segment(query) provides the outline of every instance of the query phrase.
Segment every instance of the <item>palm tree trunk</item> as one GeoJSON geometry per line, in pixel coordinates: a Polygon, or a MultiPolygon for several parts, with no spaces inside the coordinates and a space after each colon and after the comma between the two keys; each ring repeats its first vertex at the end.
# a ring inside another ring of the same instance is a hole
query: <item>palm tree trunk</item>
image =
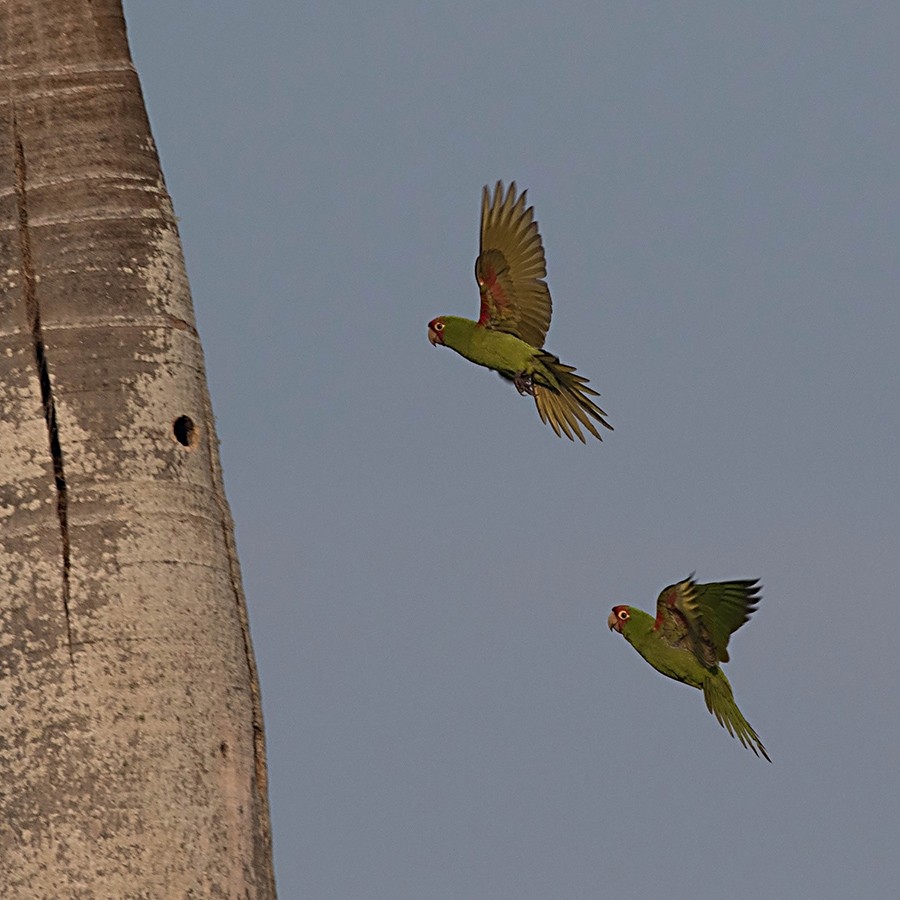
{"type": "Polygon", "coordinates": [[[259,693],[231,519],[223,489],[213,418],[177,229],[128,49],[120,0],[0,0],[0,640],[0,882],[3,898],[274,897],[264,743],[259,693]]]}

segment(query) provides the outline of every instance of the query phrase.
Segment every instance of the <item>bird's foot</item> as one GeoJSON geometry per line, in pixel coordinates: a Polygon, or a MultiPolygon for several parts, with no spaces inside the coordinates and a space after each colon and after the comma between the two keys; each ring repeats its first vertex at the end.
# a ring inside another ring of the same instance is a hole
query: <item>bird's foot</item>
{"type": "Polygon", "coordinates": [[[523,371],[514,376],[513,381],[516,388],[520,395],[534,395],[534,387],[531,375],[526,375],[523,371]]]}

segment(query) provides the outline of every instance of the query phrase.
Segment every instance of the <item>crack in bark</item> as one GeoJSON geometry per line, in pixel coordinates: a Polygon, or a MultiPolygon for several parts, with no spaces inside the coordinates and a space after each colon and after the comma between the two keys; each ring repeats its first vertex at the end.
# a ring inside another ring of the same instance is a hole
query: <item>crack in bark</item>
{"type": "Polygon", "coordinates": [[[70,608],[70,541],[68,523],[68,496],[56,410],[44,340],[36,285],[37,281],[31,247],[26,185],[27,169],[23,142],[19,133],[14,104],[12,110],[12,125],[15,159],[15,191],[18,215],[18,227],[25,301],[40,389],[43,412],[47,429],[57,497],[57,514],[59,522],[62,553],[61,568],[63,605],[66,625],[67,645],[71,664],[74,670],[74,654],[70,608]]]}

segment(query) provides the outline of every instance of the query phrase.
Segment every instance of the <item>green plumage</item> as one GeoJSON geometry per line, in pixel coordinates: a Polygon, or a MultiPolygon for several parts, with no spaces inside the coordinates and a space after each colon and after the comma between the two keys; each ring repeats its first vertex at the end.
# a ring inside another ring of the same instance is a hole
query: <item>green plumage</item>
{"type": "Polygon", "coordinates": [[[493,370],[510,379],[520,373],[532,375],[535,368],[534,362],[535,348],[513,334],[480,327],[472,320],[454,316],[442,316],[441,320],[444,326],[441,342],[472,362],[493,370]]]}
{"type": "Polygon", "coordinates": [[[428,333],[431,344],[447,346],[474,363],[493,370],[514,383],[520,393],[533,395],[541,420],[549,424],[558,436],[585,441],[582,428],[601,441],[595,422],[611,429],[604,412],[591,398],[599,396],[574,369],[542,348],[553,309],[545,279],[546,271],[543,246],[532,207],[525,208],[526,191],[517,197],[514,181],[504,196],[502,183],[498,182],[492,199],[487,186],[483,193],[480,252],[474,268],[482,300],[479,321],[452,316],[441,316],[429,322],[428,333]]]}
{"type": "Polygon", "coordinates": [[[666,588],[659,594],[656,618],[638,608],[622,605],[614,607],[608,619],[609,628],[618,631],[658,672],[701,690],[709,710],[728,731],[756,754],[771,761],[764,746],[735,703],[730,683],[718,663],[728,661],[727,645],[731,634],[747,621],[759,602],[758,582],[747,580],[697,585],[692,576],[684,581],[666,588]]]}

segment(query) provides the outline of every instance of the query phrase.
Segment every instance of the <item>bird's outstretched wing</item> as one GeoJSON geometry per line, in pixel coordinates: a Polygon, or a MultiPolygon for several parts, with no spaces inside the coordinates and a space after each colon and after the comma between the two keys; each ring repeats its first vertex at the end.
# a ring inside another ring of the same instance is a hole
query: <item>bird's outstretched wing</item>
{"type": "Polygon", "coordinates": [[[702,662],[711,667],[729,660],[727,646],[731,634],[747,621],[761,599],[758,580],[739,580],[721,583],[697,584],[691,574],[686,580],[666,588],[660,593],[657,603],[657,615],[655,627],[666,640],[674,645],[687,643],[702,662]]]}
{"type": "Polygon", "coordinates": [[[552,309],[550,293],[545,281],[546,271],[544,250],[532,207],[526,207],[526,190],[516,197],[516,185],[513,181],[504,195],[502,182],[498,181],[492,198],[488,186],[484,186],[481,219],[480,252],[475,264],[475,273],[481,297],[479,324],[487,328],[510,333],[537,348],[542,348],[550,322],[552,309]]]}

